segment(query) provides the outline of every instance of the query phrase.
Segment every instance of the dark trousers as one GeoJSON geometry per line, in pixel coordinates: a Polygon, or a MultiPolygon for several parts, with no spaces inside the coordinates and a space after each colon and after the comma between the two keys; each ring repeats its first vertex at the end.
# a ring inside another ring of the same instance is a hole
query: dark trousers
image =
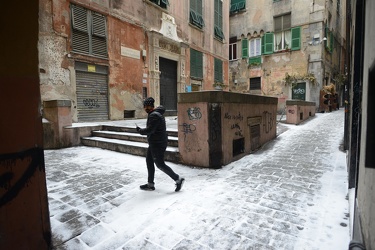
{"type": "Polygon", "coordinates": [[[164,159],[164,155],[167,145],[164,143],[161,144],[149,144],[148,150],[147,152],[146,161],[148,172],[148,183],[154,183],[155,168],[154,164],[161,170],[174,180],[176,181],[179,179],[179,175],[174,172],[170,167],[165,164],[164,159]]]}

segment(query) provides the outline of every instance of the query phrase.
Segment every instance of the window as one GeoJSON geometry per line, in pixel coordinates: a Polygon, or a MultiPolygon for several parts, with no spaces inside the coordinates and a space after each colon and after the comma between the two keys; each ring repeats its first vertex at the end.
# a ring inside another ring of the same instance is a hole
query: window
{"type": "Polygon", "coordinates": [[[288,49],[292,48],[291,47],[291,16],[292,15],[288,14],[287,15],[279,16],[274,18],[274,30],[275,32],[274,37],[275,41],[274,46],[274,51],[278,51],[288,49]]]}
{"type": "Polygon", "coordinates": [[[261,55],[261,39],[259,38],[255,38],[257,39],[251,39],[249,42],[249,57],[253,57],[261,55]]]}
{"type": "Polygon", "coordinates": [[[233,37],[229,39],[229,58],[230,62],[232,60],[236,60],[237,58],[237,37],[233,37]]]}
{"type": "Polygon", "coordinates": [[[219,39],[221,42],[224,38],[223,27],[223,13],[222,0],[214,0],[214,30],[215,38],[219,39]]]}
{"type": "Polygon", "coordinates": [[[215,82],[219,82],[222,83],[223,81],[223,64],[221,60],[216,58],[214,60],[214,78],[215,82]]]}
{"type": "Polygon", "coordinates": [[[202,0],[190,0],[190,17],[189,22],[193,25],[201,29],[203,28],[204,24],[204,22],[202,14],[202,0]]]}
{"type": "Polygon", "coordinates": [[[241,10],[244,10],[246,6],[246,0],[231,0],[230,10],[230,14],[233,14],[241,10]]]}
{"type": "Polygon", "coordinates": [[[260,90],[261,88],[261,78],[259,77],[253,77],[255,78],[250,78],[250,90],[260,90]]]}
{"type": "Polygon", "coordinates": [[[169,1],[167,0],[151,0],[149,1],[161,7],[162,8],[167,9],[168,4],[169,6],[169,1]]]}
{"type": "Polygon", "coordinates": [[[201,79],[203,79],[203,53],[193,49],[190,49],[190,70],[191,70],[190,74],[192,78],[201,79]]]}
{"type": "Polygon", "coordinates": [[[107,58],[108,57],[107,50],[106,19],[105,16],[76,5],[71,5],[72,37],[72,51],[75,52],[107,58]]]}

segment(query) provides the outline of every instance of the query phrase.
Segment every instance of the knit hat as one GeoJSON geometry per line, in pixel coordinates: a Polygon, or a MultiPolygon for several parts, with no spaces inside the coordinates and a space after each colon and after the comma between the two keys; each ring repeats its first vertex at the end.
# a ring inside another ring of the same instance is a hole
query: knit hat
{"type": "Polygon", "coordinates": [[[149,98],[145,99],[143,103],[144,107],[147,106],[155,107],[154,106],[154,104],[155,100],[151,97],[147,97],[149,98]]]}

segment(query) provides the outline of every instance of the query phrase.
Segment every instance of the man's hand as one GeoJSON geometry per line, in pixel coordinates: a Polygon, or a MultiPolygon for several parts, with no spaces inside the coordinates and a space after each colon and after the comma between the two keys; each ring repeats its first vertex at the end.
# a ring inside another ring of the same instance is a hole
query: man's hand
{"type": "Polygon", "coordinates": [[[139,132],[141,128],[137,126],[136,128],[137,132],[139,132]]]}

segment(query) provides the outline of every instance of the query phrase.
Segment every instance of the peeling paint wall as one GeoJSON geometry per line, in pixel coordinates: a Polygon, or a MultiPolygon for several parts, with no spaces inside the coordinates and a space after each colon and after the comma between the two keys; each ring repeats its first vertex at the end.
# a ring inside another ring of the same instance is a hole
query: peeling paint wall
{"type": "MultiPolygon", "coordinates": [[[[268,95],[280,98],[278,109],[280,113],[285,107],[285,100],[292,98],[291,86],[286,84],[285,79],[285,74],[303,76],[309,73],[313,73],[316,79],[316,84],[305,80],[300,81],[307,81],[306,94],[306,101],[310,101],[315,102],[318,108],[319,102],[319,92],[323,85],[328,84],[323,80],[327,73],[330,77],[334,68],[343,63],[339,56],[342,51],[342,41],[337,46],[337,51],[331,54],[325,49],[325,45],[322,41],[325,34],[325,26],[327,22],[328,11],[325,0],[308,1],[286,0],[275,2],[271,0],[259,0],[255,5],[252,1],[246,0],[246,10],[238,12],[230,17],[230,37],[237,37],[237,60],[231,61],[229,65],[230,73],[229,71],[230,89],[237,92],[268,95]],[[262,38],[266,32],[274,32],[274,18],[287,13],[291,13],[291,27],[301,27],[301,49],[294,51],[288,50],[275,53],[268,55],[262,55],[262,62],[260,65],[250,66],[247,59],[242,59],[242,39],[262,38]],[[261,90],[252,91],[249,87],[251,77],[261,77],[261,90]]],[[[332,22],[343,22],[344,11],[341,16],[332,16],[332,22]]],[[[338,37],[342,39],[344,30],[340,27],[336,28],[340,30],[338,37]]],[[[331,5],[337,4],[335,0],[331,5]]]]}
{"type": "MultiPolygon", "coordinates": [[[[223,61],[223,74],[224,84],[228,86],[228,46],[227,42],[229,30],[229,19],[228,15],[223,15],[223,31],[225,35],[224,41],[219,41],[214,38],[213,19],[214,6],[212,0],[205,0],[203,4],[205,23],[203,30],[198,30],[188,23],[190,6],[188,1],[170,1],[170,5],[165,10],[148,0],[134,1],[115,0],[111,1],[97,0],[74,0],[70,1],[56,0],[40,0],[40,39],[39,43],[40,65],[41,93],[43,101],[65,99],[72,100],[72,111],[73,123],[78,121],[75,62],[81,62],[93,65],[107,66],[109,70],[108,77],[108,115],[111,120],[124,119],[124,110],[135,110],[135,117],[146,117],[142,103],[145,94],[154,96],[157,104],[159,102],[160,86],[160,72],[158,66],[159,56],[177,62],[177,92],[186,92],[186,86],[190,85],[190,67],[189,46],[204,53],[206,63],[204,70],[203,89],[212,89],[214,73],[213,62],[214,57],[218,58],[223,61]],[[70,9],[72,3],[106,16],[107,34],[108,58],[101,58],[72,52],[71,16],[70,9]],[[170,22],[173,18],[173,25],[164,27],[166,19],[170,22]]],[[[229,13],[229,2],[223,0],[223,13],[229,13]]]]}

